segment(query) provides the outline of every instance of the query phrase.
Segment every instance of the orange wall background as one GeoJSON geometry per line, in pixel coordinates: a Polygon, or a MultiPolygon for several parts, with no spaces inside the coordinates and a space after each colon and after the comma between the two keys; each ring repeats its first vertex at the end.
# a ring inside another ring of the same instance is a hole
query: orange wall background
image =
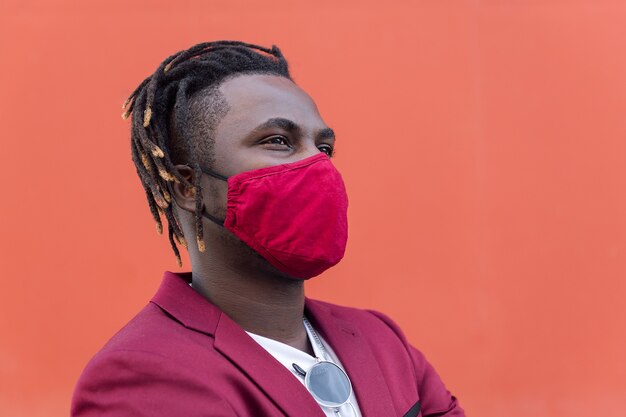
{"type": "Polygon", "coordinates": [[[164,269],[178,270],[165,237],[156,235],[129,153],[129,124],[120,119],[122,101],[167,55],[201,41],[227,38],[280,46],[290,62],[296,81],[314,96],[328,124],[338,132],[337,164],[345,176],[350,198],[351,235],[345,262],[309,284],[308,295],[334,302],[384,311],[402,325],[410,340],[427,355],[472,417],[624,416],[626,378],[626,1],[560,0],[286,1],[154,0],[150,1],[6,0],[0,4],[0,94],[2,203],[0,207],[0,415],[10,417],[67,416],[74,384],[87,360],[154,294],[164,269]]]}

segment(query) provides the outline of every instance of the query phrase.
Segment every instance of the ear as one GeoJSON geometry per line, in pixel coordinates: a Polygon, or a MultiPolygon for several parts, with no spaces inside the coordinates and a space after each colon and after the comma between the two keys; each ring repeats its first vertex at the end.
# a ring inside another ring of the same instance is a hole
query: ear
{"type": "Polygon", "coordinates": [[[194,170],[190,167],[186,165],[175,165],[174,167],[178,172],[182,176],[187,180],[187,184],[180,182],[175,182],[171,183],[171,186],[173,197],[179,207],[184,210],[193,213],[195,212],[196,204],[195,198],[196,194],[195,188],[190,184],[194,184],[195,174],[194,170]]]}

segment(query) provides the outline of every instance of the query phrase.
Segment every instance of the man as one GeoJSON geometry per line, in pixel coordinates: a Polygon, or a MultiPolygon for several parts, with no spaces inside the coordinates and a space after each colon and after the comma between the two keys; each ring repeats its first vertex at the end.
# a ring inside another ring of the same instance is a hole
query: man
{"type": "Polygon", "coordinates": [[[341,177],[330,161],[335,143],[334,132],[324,123],[312,99],[290,79],[287,63],[277,47],[269,49],[238,42],[222,41],[198,45],[169,57],[138,87],[125,104],[125,118],[132,114],[132,155],[159,232],[162,228],[161,217],[166,217],[171,245],[180,263],[178,244],[189,250],[192,272],[185,274],[166,273],[161,286],[152,301],[103,347],[85,369],[77,385],[72,404],[73,416],[419,416],[464,416],[463,412],[421,353],[410,346],[397,326],[380,313],[340,307],[304,297],[304,280],[318,275],[341,260],[347,239],[347,198],[341,177]]]}

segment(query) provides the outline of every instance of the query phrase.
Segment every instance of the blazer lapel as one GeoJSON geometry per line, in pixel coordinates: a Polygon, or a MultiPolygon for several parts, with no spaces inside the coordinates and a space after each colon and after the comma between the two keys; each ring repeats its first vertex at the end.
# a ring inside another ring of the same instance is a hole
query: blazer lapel
{"type": "Polygon", "coordinates": [[[215,334],[215,348],[227,357],[254,381],[265,394],[288,416],[300,416],[325,417],[323,411],[304,386],[281,364],[251,338],[233,321],[226,315],[222,313],[215,334]]]}
{"type": "Polygon", "coordinates": [[[336,318],[328,308],[322,304],[307,299],[306,306],[306,313],[315,328],[331,346],[339,358],[350,378],[356,395],[359,406],[364,417],[382,417],[396,415],[391,395],[377,361],[365,340],[349,322],[336,318]]]}

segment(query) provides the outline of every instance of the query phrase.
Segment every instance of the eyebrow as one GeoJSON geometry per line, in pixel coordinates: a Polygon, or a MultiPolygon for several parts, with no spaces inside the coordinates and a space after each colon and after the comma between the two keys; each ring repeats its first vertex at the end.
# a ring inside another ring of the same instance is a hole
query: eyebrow
{"type": "Polygon", "coordinates": [[[284,130],[292,132],[301,130],[299,126],[291,120],[283,118],[271,118],[266,121],[260,125],[254,128],[253,131],[259,131],[264,130],[270,128],[280,128],[284,130]]]}
{"type": "MultiPolygon", "coordinates": [[[[298,132],[298,133],[302,131],[301,127],[291,120],[284,118],[271,118],[266,121],[253,129],[253,132],[258,132],[266,129],[273,128],[279,128],[291,132],[298,132]]],[[[316,137],[319,139],[334,139],[335,135],[334,131],[330,128],[327,127],[322,129],[317,132],[316,137]]]]}

